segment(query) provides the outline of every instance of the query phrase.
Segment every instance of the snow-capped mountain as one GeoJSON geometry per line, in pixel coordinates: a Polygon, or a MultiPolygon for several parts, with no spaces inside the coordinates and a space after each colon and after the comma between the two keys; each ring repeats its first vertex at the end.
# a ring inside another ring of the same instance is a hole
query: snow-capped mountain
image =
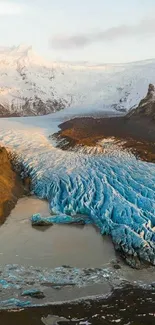
{"type": "Polygon", "coordinates": [[[41,115],[46,114],[69,107],[78,109],[92,108],[99,111],[106,110],[119,110],[126,111],[137,106],[142,98],[146,96],[149,83],[155,83],[155,60],[146,61],[127,64],[103,64],[99,65],[91,64],[76,64],[57,62],[48,62],[36,55],[30,47],[23,46],[8,48],[0,48],[0,116],[18,116],[41,115]]]}

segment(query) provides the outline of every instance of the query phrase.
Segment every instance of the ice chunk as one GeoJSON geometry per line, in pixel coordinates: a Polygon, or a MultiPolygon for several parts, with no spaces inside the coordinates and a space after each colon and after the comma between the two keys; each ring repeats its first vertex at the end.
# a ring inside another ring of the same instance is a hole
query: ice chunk
{"type": "Polygon", "coordinates": [[[32,225],[35,226],[52,226],[53,224],[52,217],[43,217],[39,214],[34,214],[31,219],[32,225]]]}
{"type": "Polygon", "coordinates": [[[36,214],[31,217],[31,221],[33,226],[46,226],[56,224],[77,224],[82,225],[87,224],[92,222],[88,219],[90,218],[79,216],[74,216],[74,217],[67,215],[64,214],[52,216],[47,217],[43,217],[39,214],[36,214]]]}
{"type": "Polygon", "coordinates": [[[31,289],[23,291],[22,296],[26,297],[27,296],[38,299],[42,299],[46,297],[45,296],[43,292],[38,289],[31,289]]]}
{"type": "Polygon", "coordinates": [[[29,301],[22,301],[18,299],[10,298],[10,299],[3,301],[0,302],[0,304],[1,306],[6,308],[7,307],[26,307],[31,305],[31,302],[29,301]]]}

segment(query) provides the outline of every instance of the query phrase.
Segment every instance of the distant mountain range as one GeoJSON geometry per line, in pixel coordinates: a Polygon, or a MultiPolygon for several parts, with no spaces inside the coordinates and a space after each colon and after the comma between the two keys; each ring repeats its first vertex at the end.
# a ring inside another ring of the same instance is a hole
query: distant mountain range
{"type": "Polygon", "coordinates": [[[75,64],[58,62],[48,62],[41,58],[33,52],[32,48],[22,45],[18,47],[6,48],[0,48],[0,117],[17,116],[32,116],[43,115],[70,107],[73,109],[83,108],[83,113],[86,108],[90,107],[94,110],[104,111],[110,110],[126,112],[138,106],[139,102],[146,96],[149,83],[155,84],[155,60],[151,60],[126,64],[102,64],[98,65],[85,63],[85,64],[79,63],[75,64]]]}

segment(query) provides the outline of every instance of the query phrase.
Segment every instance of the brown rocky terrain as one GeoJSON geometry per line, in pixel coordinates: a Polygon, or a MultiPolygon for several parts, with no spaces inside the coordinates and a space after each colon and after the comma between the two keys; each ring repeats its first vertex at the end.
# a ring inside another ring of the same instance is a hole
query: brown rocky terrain
{"type": "Polygon", "coordinates": [[[14,171],[7,152],[5,148],[4,147],[0,147],[0,225],[4,222],[6,218],[14,207],[17,202],[18,199],[24,195],[25,191],[25,187],[22,181],[18,175],[14,171]]]}
{"type": "Polygon", "coordinates": [[[149,88],[147,96],[140,103],[138,107],[134,110],[130,112],[125,116],[121,117],[103,118],[85,117],[75,118],[59,125],[61,131],[54,136],[58,139],[58,146],[64,149],[68,149],[77,145],[90,146],[96,146],[99,140],[113,137],[116,144],[121,144],[123,148],[126,148],[142,159],[148,161],[155,162],[155,89],[153,85],[149,85],[149,88]]]}

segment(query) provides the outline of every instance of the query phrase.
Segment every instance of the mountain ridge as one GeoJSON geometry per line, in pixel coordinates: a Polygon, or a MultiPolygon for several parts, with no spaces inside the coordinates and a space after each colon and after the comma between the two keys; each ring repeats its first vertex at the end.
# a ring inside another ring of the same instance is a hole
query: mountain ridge
{"type": "Polygon", "coordinates": [[[149,60],[138,62],[122,64],[94,64],[88,63],[84,64],[80,63],[79,64],[59,62],[53,62],[47,61],[37,55],[30,46],[21,45],[17,47],[0,48],[0,117],[15,116],[30,116],[45,115],[69,107],[77,111],[82,108],[84,112],[88,107],[94,110],[107,111],[118,111],[127,112],[131,109],[136,108],[141,99],[145,97],[149,83],[155,84],[155,60],[149,60]]]}
{"type": "Polygon", "coordinates": [[[141,100],[137,108],[133,110],[127,114],[127,118],[146,118],[151,120],[155,122],[155,87],[153,84],[149,84],[148,91],[146,97],[141,100]]]}

